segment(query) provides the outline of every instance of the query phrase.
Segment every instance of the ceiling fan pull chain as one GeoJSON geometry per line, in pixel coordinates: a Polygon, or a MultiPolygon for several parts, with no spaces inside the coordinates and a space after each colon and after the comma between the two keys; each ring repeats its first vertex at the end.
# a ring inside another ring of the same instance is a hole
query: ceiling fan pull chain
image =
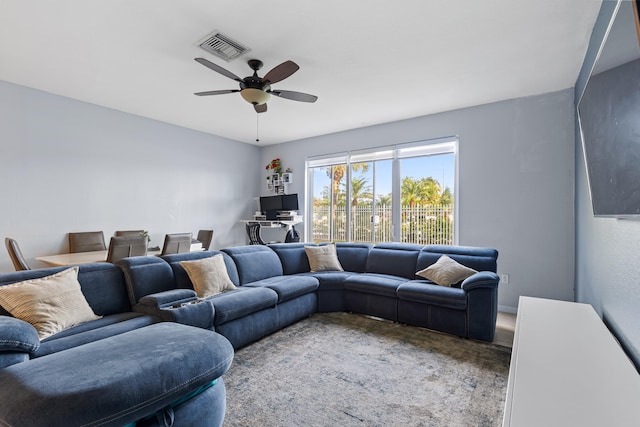
{"type": "Polygon", "coordinates": [[[260,114],[256,113],[256,142],[259,142],[259,115],[260,114]]]}

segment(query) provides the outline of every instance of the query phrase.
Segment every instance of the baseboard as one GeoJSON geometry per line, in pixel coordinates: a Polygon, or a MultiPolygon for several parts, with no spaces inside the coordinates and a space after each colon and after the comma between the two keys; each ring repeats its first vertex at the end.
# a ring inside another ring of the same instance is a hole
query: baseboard
{"type": "Polygon", "coordinates": [[[517,307],[506,306],[502,305],[498,305],[498,311],[500,312],[504,312],[513,314],[517,314],[517,307]]]}

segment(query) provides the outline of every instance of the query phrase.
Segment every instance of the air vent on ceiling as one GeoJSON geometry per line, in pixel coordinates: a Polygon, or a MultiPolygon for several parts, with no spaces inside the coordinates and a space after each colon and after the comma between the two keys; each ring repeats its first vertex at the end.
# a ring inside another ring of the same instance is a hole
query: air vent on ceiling
{"type": "Polygon", "coordinates": [[[237,58],[250,50],[249,48],[221,33],[215,30],[214,32],[205,37],[199,44],[202,49],[227,61],[228,62],[237,58]]]}

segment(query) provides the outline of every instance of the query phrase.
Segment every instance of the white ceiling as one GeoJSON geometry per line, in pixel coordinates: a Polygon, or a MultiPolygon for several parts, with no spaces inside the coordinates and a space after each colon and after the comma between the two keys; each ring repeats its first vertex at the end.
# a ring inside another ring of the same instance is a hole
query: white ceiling
{"type": "Polygon", "coordinates": [[[564,89],[574,85],[601,2],[594,0],[354,0],[293,1],[179,0],[0,0],[0,79],[17,84],[248,143],[267,145],[497,101],[564,89]],[[266,113],[258,115],[260,143],[256,143],[256,112],[237,93],[205,97],[193,96],[193,92],[237,88],[237,83],[193,61],[202,56],[244,78],[252,73],[245,61],[256,57],[265,63],[260,75],[289,58],[301,66],[299,71],[272,88],[305,92],[319,96],[317,103],[303,103],[272,97],[266,113]],[[253,49],[248,54],[229,63],[203,51],[196,44],[216,29],[253,49]]]}

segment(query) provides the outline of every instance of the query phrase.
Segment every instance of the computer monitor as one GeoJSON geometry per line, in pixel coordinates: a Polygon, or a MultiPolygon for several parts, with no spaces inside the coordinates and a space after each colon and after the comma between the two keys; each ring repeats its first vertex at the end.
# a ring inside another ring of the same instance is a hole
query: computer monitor
{"type": "Polygon", "coordinates": [[[278,211],[282,210],[282,201],[280,196],[260,196],[260,208],[264,215],[265,214],[267,220],[275,220],[277,217],[278,211]]]}
{"type": "Polygon", "coordinates": [[[275,211],[282,210],[282,203],[281,196],[260,196],[260,208],[263,213],[271,210],[275,211]]]}
{"type": "Polygon", "coordinates": [[[299,209],[298,200],[298,195],[296,194],[290,194],[286,195],[282,195],[282,206],[281,210],[286,211],[296,211],[299,209]]]}

